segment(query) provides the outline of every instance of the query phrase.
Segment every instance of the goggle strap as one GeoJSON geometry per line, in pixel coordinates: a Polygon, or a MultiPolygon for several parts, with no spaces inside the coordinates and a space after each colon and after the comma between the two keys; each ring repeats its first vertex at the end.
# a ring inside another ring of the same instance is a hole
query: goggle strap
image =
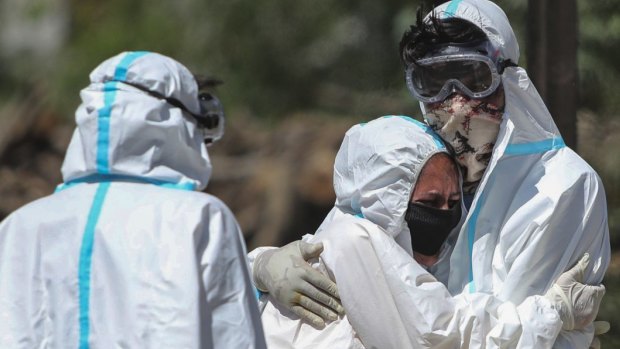
{"type": "Polygon", "coordinates": [[[164,95],[158,92],[150,90],[142,86],[137,84],[124,81],[119,81],[125,84],[131,86],[142,91],[155,98],[165,100],[169,104],[177,108],[181,109],[196,118],[200,118],[200,116],[193,113],[186,108],[180,101],[176,99],[171,97],[167,97],[164,95]]]}
{"type": "MultiPolygon", "coordinates": [[[[155,98],[165,100],[169,104],[175,107],[180,109],[194,117],[200,124],[205,126],[206,128],[211,129],[218,127],[219,123],[219,115],[216,113],[208,113],[205,115],[199,115],[192,112],[188,110],[183,103],[176,99],[171,97],[167,97],[160,93],[155,91],[150,90],[140,85],[133,83],[125,81],[119,81],[125,84],[133,87],[142,91],[155,98]]],[[[201,94],[198,98],[207,98],[201,94]]],[[[204,94],[210,96],[208,97],[214,98],[210,95],[204,94]]]]}
{"type": "Polygon", "coordinates": [[[500,75],[504,73],[505,68],[510,67],[518,67],[518,64],[517,64],[513,62],[509,59],[506,60],[500,59],[497,65],[498,65],[498,72],[500,75]]]}

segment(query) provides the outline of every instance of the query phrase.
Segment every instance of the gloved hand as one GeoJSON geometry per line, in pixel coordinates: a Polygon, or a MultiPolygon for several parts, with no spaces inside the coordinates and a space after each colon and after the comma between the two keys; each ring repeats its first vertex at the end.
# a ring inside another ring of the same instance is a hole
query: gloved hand
{"type": "Polygon", "coordinates": [[[336,285],[329,278],[313,268],[306,261],[318,257],[323,250],[323,243],[311,244],[301,241],[296,241],[277,249],[266,250],[255,259],[253,270],[253,277],[255,285],[260,291],[267,292],[277,301],[291,311],[314,326],[320,328],[324,327],[327,320],[336,320],[339,314],[343,314],[344,310],[341,305],[336,285]]]}
{"type": "Polygon", "coordinates": [[[601,344],[599,339],[598,336],[602,335],[608,332],[610,328],[610,323],[606,321],[594,321],[594,336],[591,344],[590,345],[590,349],[601,349],[601,344]]]}
{"type": "Polygon", "coordinates": [[[546,298],[550,300],[554,307],[558,312],[563,323],[562,330],[583,329],[593,321],[597,316],[600,304],[605,293],[605,287],[601,285],[596,286],[583,284],[584,274],[590,260],[589,254],[586,253],[577,263],[574,267],[563,273],[545,295],[546,298]]]}

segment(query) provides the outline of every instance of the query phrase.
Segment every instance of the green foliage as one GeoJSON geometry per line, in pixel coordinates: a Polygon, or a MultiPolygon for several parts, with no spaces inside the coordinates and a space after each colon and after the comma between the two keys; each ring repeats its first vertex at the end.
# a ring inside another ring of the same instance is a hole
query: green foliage
{"type": "MultiPolygon", "coordinates": [[[[400,105],[408,103],[416,110],[416,103],[403,93],[404,87],[397,49],[401,31],[395,29],[397,14],[402,12],[402,5],[396,1],[349,1],[293,2],[282,0],[232,1],[219,1],[201,2],[190,0],[175,2],[138,0],[129,2],[118,0],[103,2],[73,0],[71,4],[71,35],[66,47],[55,60],[56,64],[51,76],[44,76],[51,85],[53,107],[70,115],[78,102],[77,91],[88,84],[87,75],[102,60],[125,50],[149,50],[163,53],[176,58],[197,72],[214,74],[225,81],[221,96],[228,107],[241,108],[265,119],[279,118],[293,110],[318,109],[350,113],[365,112],[352,106],[336,105],[330,99],[323,101],[325,86],[334,86],[351,94],[347,100],[356,100],[357,96],[375,92],[401,100],[400,105]]],[[[410,21],[415,16],[412,10],[409,14],[410,21]]]]}
{"type": "Polygon", "coordinates": [[[27,8],[27,14],[29,19],[35,20],[41,17],[47,11],[49,11],[49,8],[50,4],[46,2],[42,1],[37,1],[30,3],[28,7],[27,8]]]}
{"type": "Polygon", "coordinates": [[[334,84],[355,91],[367,91],[383,86],[391,88],[402,81],[397,52],[397,44],[392,35],[393,19],[400,7],[393,1],[349,1],[293,2],[282,0],[258,0],[253,2],[229,1],[215,1],[208,3],[205,15],[205,29],[203,52],[211,61],[218,71],[226,75],[227,88],[232,88],[254,113],[268,117],[277,116],[291,110],[322,107],[318,94],[325,85],[334,84]]]}
{"type": "Polygon", "coordinates": [[[68,115],[72,114],[79,101],[77,92],[88,84],[88,74],[102,61],[123,51],[136,50],[145,50],[159,52],[169,55],[183,61],[178,52],[183,45],[176,34],[184,19],[171,2],[161,2],[156,6],[151,6],[151,2],[112,0],[104,2],[88,0],[90,1],[74,1],[71,6],[71,35],[66,47],[56,59],[57,63],[52,76],[45,78],[51,80],[52,87],[51,91],[54,107],[68,115]]]}

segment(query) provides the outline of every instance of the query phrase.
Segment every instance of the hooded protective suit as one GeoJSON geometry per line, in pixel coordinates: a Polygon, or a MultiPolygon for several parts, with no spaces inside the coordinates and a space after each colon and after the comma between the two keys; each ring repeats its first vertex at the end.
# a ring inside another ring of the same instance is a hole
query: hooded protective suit
{"type": "Polygon", "coordinates": [[[64,182],[54,194],[27,205],[9,216],[0,227],[0,348],[264,348],[265,344],[256,303],[248,272],[243,239],[236,220],[224,203],[212,196],[194,191],[205,188],[210,175],[211,166],[202,134],[192,117],[179,109],[128,84],[132,83],[178,100],[192,112],[199,113],[197,84],[189,71],[176,61],[156,53],[126,52],[107,60],[92,72],[90,85],[81,92],[82,103],[76,113],[77,128],[70,143],[62,169],[64,182]]]}
{"type": "MultiPolygon", "coordinates": [[[[561,321],[549,302],[541,296],[529,297],[517,306],[509,302],[502,302],[491,294],[467,293],[452,297],[445,286],[414,261],[409,230],[404,220],[408,202],[422,167],[431,156],[446,150],[435,134],[424,125],[408,117],[394,117],[381,118],[352,128],[347,133],[336,158],[334,169],[334,185],[337,197],[335,206],[315,235],[303,238],[309,242],[323,242],[325,248],[317,267],[337,282],[346,317],[327,324],[326,329],[316,329],[297,319],[296,315],[269,301],[261,315],[269,348],[497,348],[501,347],[540,348],[550,347],[561,327],[561,321]]],[[[442,248],[437,268],[446,267],[450,256],[451,246],[458,235],[458,225],[442,248]]],[[[432,270],[439,275],[448,275],[445,270],[432,270]]]]}
{"type": "MultiPolygon", "coordinates": [[[[527,296],[545,293],[560,274],[571,267],[587,251],[592,261],[583,281],[588,284],[600,284],[610,261],[610,248],[605,193],[600,179],[594,170],[572,150],[566,147],[550,114],[524,69],[519,67],[507,67],[502,76],[502,83],[505,93],[505,111],[491,159],[475,195],[472,205],[459,235],[450,263],[449,288],[452,294],[480,292],[496,295],[500,300],[520,304],[527,296]]],[[[513,62],[519,62],[519,48],[516,38],[505,14],[498,6],[488,0],[453,0],[434,9],[439,16],[461,18],[473,23],[483,30],[500,56],[513,62]]],[[[555,347],[582,348],[589,347],[592,331],[561,332],[555,347]]]]}

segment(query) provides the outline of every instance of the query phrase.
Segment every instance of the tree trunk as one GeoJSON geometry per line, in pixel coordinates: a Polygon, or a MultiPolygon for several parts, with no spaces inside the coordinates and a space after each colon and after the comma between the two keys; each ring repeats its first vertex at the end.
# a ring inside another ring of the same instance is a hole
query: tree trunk
{"type": "Polygon", "coordinates": [[[577,9],[576,0],[528,0],[528,12],[529,16],[527,38],[527,63],[528,71],[534,83],[546,104],[558,127],[566,144],[575,150],[577,146],[576,123],[576,113],[578,105],[577,68],[577,9]]]}

